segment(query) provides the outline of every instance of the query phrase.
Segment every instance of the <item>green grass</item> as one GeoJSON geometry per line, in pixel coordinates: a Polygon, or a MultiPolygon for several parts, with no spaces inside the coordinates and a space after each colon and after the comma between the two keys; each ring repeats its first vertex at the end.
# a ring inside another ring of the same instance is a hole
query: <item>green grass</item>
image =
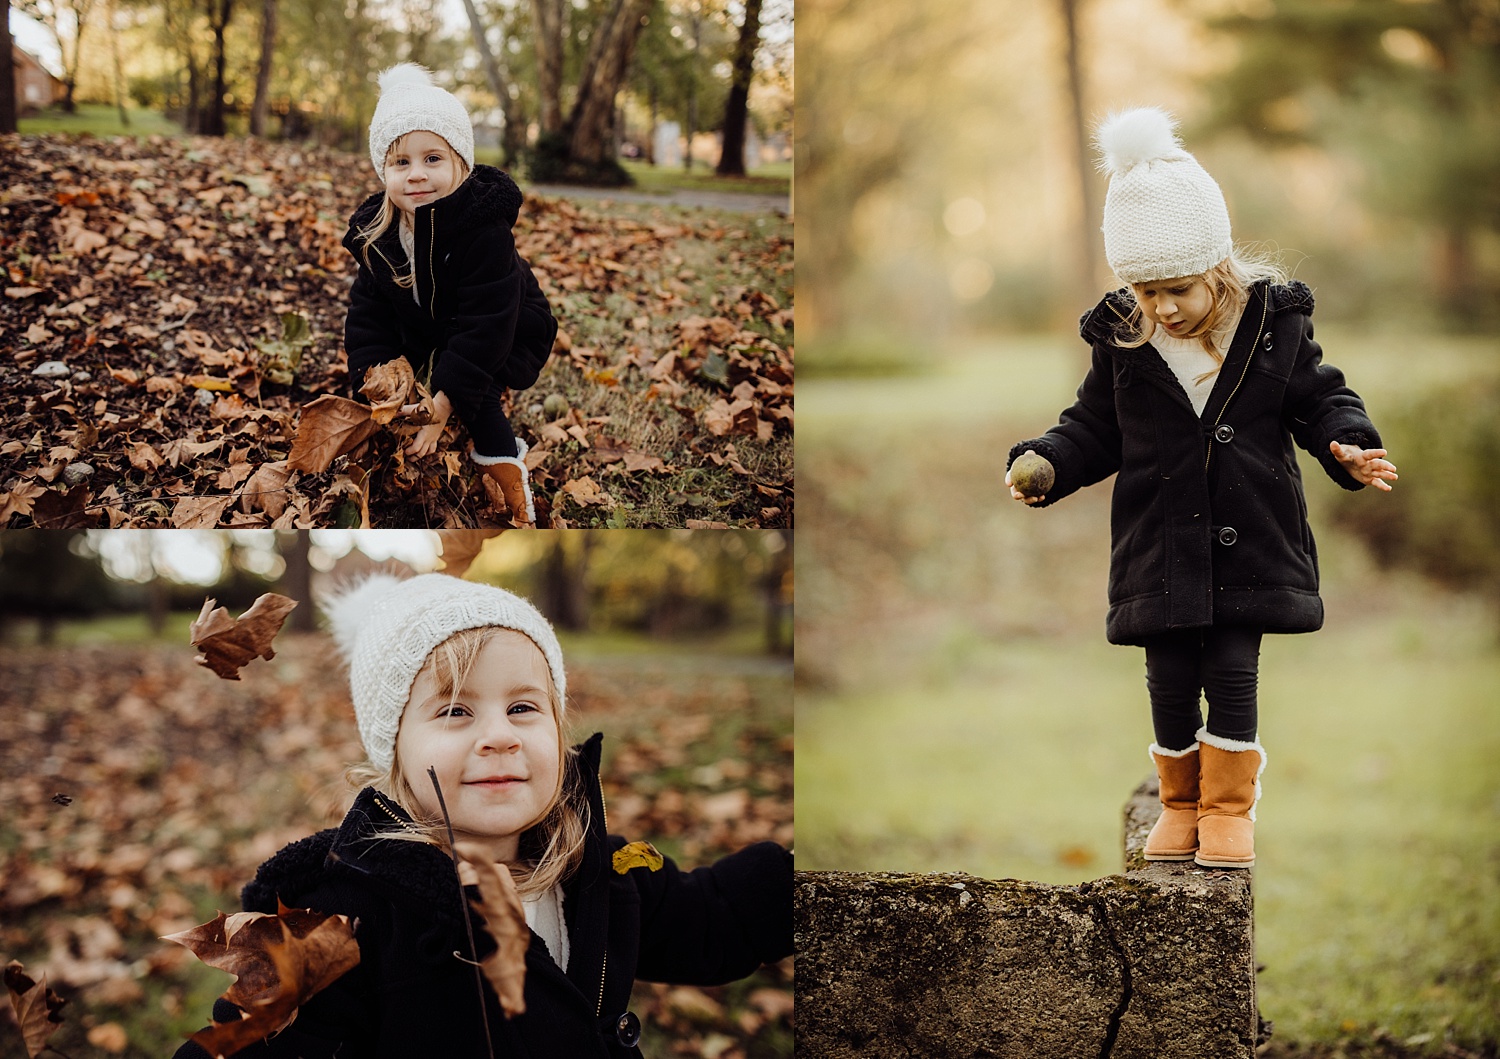
{"type": "Polygon", "coordinates": [[[130,123],[128,127],[121,124],[118,108],[102,104],[79,104],[76,113],[68,114],[60,110],[48,110],[31,117],[18,119],[18,132],[22,134],[67,133],[84,133],[100,136],[128,135],[133,136],[147,136],[156,135],[179,136],[184,135],[183,127],[158,112],[126,107],[130,123]]]}
{"type": "Polygon", "coordinates": [[[636,190],[662,194],[682,190],[773,195],[789,195],[792,175],[790,163],[782,163],[755,170],[745,177],[721,177],[714,174],[712,166],[696,162],[692,171],[686,171],[679,167],[654,166],[640,161],[626,160],[621,163],[636,182],[636,190]]]}

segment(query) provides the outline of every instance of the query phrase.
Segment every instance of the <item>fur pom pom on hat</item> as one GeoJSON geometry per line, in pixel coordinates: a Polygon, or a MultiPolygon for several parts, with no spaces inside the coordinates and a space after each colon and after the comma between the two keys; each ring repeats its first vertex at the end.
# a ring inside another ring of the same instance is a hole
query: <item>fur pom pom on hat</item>
{"type": "Polygon", "coordinates": [[[431,75],[425,68],[413,63],[402,63],[388,69],[379,76],[380,96],[369,129],[370,156],[377,173],[383,176],[386,153],[394,141],[410,132],[424,130],[442,136],[472,170],[474,163],[474,135],[469,115],[456,97],[433,83],[431,75]]]}
{"type": "Polygon", "coordinates": [[[372,764],[381,769],[390,768],[400,722],[413,683],[432,650],[457,632],[491,626],[518,631],[533,641],[543,654],[558,694],[559,712],[566,699],[566,678],[561,648],[549,623],[531,602],[497,587],[466,581],[444,574],[427,574],[405,579],[379,572],[340,588],[322,601],[322,609],[339,650],[349,667],[352,696],[361,739],[372,764]]]}
{"type": "Polygon", "coordinates": [[[1095,141],[1101,156],[1099,167],[1110,174],[1102,227],[1107,260],[1122,282],[1136,283],[1201,274],[1224,260],[1232,251],[1230,219],[1221,189],[1190,153],[1184,150],[1174,131],[1177,123],[1166,111],[1151,106],[1114,113],[1098,126],[1095,141]]]}

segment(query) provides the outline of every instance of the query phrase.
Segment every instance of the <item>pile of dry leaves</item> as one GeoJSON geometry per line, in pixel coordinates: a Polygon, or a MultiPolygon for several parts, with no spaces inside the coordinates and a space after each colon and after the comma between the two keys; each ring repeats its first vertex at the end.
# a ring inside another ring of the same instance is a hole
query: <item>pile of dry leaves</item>
{"type": "MultiPolygon", "coordinates": [[[[469,526],[502,524],[453,427],[437,454],[413,461],[400,451],[412,425],[376,422],[364,443],[317,473],[287,463],[306,405],[322,394],[345,393],[342,323],[354,264],[339,244],[352,208],[373,189],[367,158],[317,149],[230,140],[0,137],[9,168],[0,200],[0,409],[0,525],[52,527],[469,526]]],[[[532,197],[522,210],[516,238],[553,304],[562,327],[552,361],[535,390],[514,395],[517,430],[527,441],[540,524],[694,525],[789,526],[792,518],[792,308],[786,301],[791,269],[790,240],[721,228],[713,219],[676,223],[532,197]],[[702,471],[718,471],[722,494],[678,509],[643,504],[648,491],[694,498],[702,471]],[[684,258],[688,246],[722,245],[707,293],[703,265],[684,258]],[[681,490],[645,488],[647,478],[684,481],[681,490]],[[751,461],[748,449],[778,455],[751,461]],[[574,390],[572,402],[546,390],[574,390]]]]}

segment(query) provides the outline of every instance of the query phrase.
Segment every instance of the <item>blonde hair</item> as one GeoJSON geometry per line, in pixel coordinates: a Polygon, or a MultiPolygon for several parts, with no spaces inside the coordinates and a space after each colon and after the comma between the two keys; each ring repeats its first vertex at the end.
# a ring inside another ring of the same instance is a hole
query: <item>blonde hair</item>
{"type": "MultiPolygon", "coordinates": [[[[575,751],[569,747],[565,725],[565,704],[560,701],[549,668],[546,674],[546,687],[558,733],[559,786],[541,820],[526,830],[521,836],[518,862],[509,866],[521,895],[528,897],[544,893],[567,878],[580,864],[590,815],[575,751]]],[[[383,832],[379,838],[424,842],[449,852],[447,827],[441,817],[424,813],[397,753],[388,768],[382,770],[367,761],[349,767],[344,776],[354,790],[373,785],[401,806],[415,822],[400,829],[383,832]]],[[[498,631],[510,631],[491,626],[459,631],[432,649],[422,671],[432,668],[440,694],[456,697],[485,644],[498,631]]]]}
{"type": "MultiPolygon", "coordinates": [[[[1203,349],[1222,367],[1224,356],[1215,343],[1215,337],[1225,332],[1243,308],[1255,283],[1264,280],[1283,284],[1287,278],[1285,271],[1270,254],[1235,246],[1228,257],[1199,276],[1208,288],[1212,305],[1203,319],[1182,337],[1198,339],[1203,349]]],[[[1147,330],[1148,322],[1137,298],[1131,312],[1123,319],[1129,335],[1117,344],[1123,348],[1137,348],[1149,342],[1154,326],[1147,330]]],[[[1130,284],[1133,298],[1144,284],[1130,284]]],[[[1200,382],[1214,373],[1210,372],[1199,378],[1200,382]]]]}
{"type": "MultiPolygon", "coordinates": [[[[399,286],[409,288],[415,283],[414,278],[410,271],[402,272],[396,269],[374,243],[398,220],[399,211],[386,192],[382,197],[378,211],[369,224],[357,230],[356,241],[362,245],[362,254],[366,267],[373,268],[370,259],[371,248],[384,261],[399,286]]],[[[467,179],[471,172],[469,165],[457,151],[452,151],[460,176],[454,190],[467,179]]],[[[392,141],[385,154],[385,165],[389,164],[392,156],[412,132],[426,130],[413,130],[392,141]]]]}

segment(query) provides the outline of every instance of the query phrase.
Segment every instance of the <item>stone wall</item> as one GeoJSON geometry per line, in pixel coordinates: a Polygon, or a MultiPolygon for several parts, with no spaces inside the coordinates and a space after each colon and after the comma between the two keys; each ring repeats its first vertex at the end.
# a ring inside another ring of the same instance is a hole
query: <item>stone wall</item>
{"type": "Polygon", "coordinates": [[[1252,1059],[1258,1024],[1254,984],[1252,873],[1145,862],[1141,849],[1159,810],[1154,777],[1136,791],[1125,807],[1125,873],[1072,886],[980,879],[960,874],[798,873],[796,896],[796,1053],[799,1059],[879,1059],[883,1057],[951,1059],[1252,1059]]]}

